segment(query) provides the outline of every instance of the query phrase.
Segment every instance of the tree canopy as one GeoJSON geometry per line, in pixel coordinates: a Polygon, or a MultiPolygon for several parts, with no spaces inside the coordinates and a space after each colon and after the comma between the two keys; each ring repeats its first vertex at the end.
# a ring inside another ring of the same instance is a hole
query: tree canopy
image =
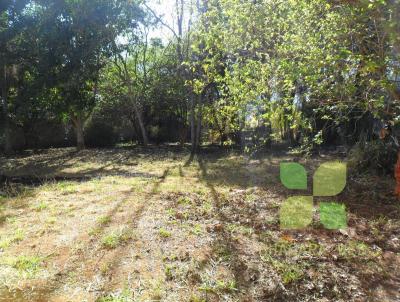
{"type": "MultiPolygon", "coordinates": [[[[74,135],[79,149],[85,148],[85,131],[102,123],[112,142],[133,140],[143,144],[169,142],[191,143],[194,153],[202,143],[216,143],[225,146],[240,145],[246,149],[248,144],[261,148],[276,140],[286,140],[303,152],[310,152],[322,144],[351,144],[376,138],[376,123],[386,123],[394,127],[399,123],[400,78],[399,2],[395,0],[326,1],[321,0],[305,1],[262,0],[244,2],[239,0],[175,1],[173,25],[153,9],[151,2],[120,0],[28,1],[2,1],[0,12],[2,128],[2,145],[7,153],[17,148],[33,145],[28,138],[37,125],[46,121],[64,129],[64,139],[59,139],[56,144],[71,144],[74,135]],[[171,33],[168,39],[153,37],[160,27],[171,33]],[[14,140],[18,135],[26,138],[19,145],[14,140]]],[[[95,136],[97,131],[87,131],[95,136]]]]}

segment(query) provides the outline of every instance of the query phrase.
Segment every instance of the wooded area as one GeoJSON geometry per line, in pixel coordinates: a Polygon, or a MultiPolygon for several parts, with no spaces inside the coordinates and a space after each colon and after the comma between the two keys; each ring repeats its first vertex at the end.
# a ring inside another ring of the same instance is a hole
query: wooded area
{"type": "Polygon", "coordinates": [[[400,283],[400,152],[400,0],[0,0],[0,301],[399,301],[400,283]],[[282,162],[300,162],[306,169],[304,192],[312,196],[312,176],[325,161],[347,163],[347,188],[335,198],[314,199],[313,223],[305,230],[282,230],[279,210],[285,199],[300,192],[282,187],[282,162]],[[343,203],[347,211],[347,227],[328,230],[318,221],[325,201],[343,203]]]}

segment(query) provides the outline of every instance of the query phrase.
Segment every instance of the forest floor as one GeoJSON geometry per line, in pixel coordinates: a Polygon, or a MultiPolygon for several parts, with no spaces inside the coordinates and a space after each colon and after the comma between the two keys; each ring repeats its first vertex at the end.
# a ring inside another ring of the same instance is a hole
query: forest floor
{"type": "Polygon", "coordinates": [[[189,153],[169,147],[153,147],[145,149],[137,147],[129,149],[89,150],[77,152],[72,149],[58,149],[29,152],[10,158],[0,157],[0,176],[3,180],[0,196],[0,301],[195,301],[400,301],[400,203],[391,195],[394,182],[390,177],[349,175],[346,190],[334,199],[345,203],[348,211],[348,229],[334,231],[324,230],[315,213],[313,225],[304,230],[290,231],[279,229],[279,206],[288,197],[300,193],[283,188],[279,176],[279,164],[283,161],[298,161],[306,166],[310,176],[322,162],[333,159],[331,155],[305,160],[278,153],[262,155],[255,159],[248,159],[234,152],[206,151],[189,161],[189,153]]]}

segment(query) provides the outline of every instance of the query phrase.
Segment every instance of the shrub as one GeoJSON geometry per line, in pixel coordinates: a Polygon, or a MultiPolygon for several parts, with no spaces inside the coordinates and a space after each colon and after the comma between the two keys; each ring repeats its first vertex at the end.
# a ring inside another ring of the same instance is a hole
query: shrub
{"type": "Polygon", "coordinates": [[[355,145],[351,150],[349,154],[349,167],[356,173],[360,173],[364,172],[368,170],[373,170],[378,173],[393,173],[395,164],[397,159],[397,148],[393,144],[385,142],[386,141],[376,140],[377,141],[365,142],[361,142],[355,145]]]}

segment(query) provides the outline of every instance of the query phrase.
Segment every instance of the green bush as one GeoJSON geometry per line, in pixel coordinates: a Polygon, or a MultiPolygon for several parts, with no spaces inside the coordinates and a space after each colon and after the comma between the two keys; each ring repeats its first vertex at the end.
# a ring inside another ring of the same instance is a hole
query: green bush
{"type": "Polygon", "coordinates": [[[397,159],[397,147],[390,142],[386,142],[381,140],[376,140],[369,142],[361,142],[355,145],[351,150],[349,154],[349,167],[356,173],[361,173],[372,170],[377,173],[393,173],[395,164],[397,159]]]}

